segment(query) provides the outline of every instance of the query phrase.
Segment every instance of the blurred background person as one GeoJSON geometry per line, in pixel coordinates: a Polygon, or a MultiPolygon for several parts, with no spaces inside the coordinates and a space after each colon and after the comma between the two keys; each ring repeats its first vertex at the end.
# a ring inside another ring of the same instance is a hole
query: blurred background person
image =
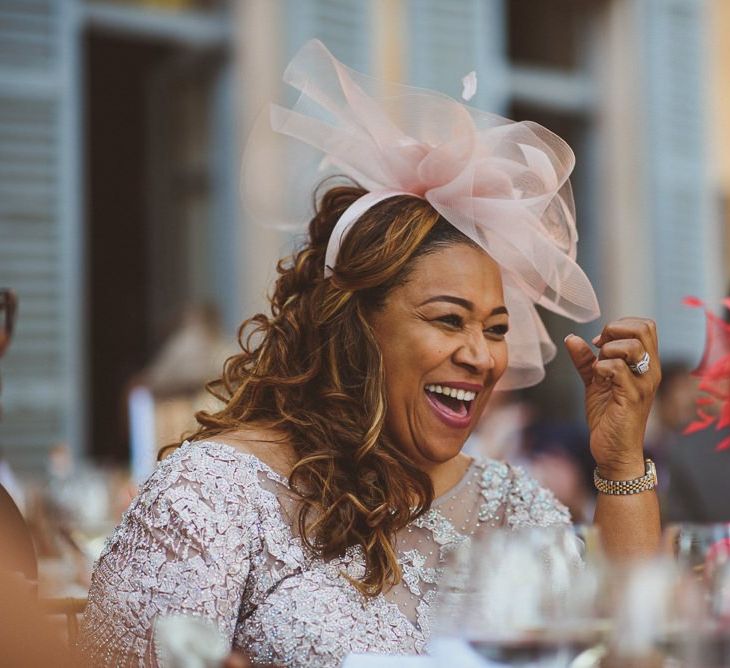
{"type": "MultiPolygon", "coordinates": [[[[58,635],[51,630],[37,606],[37,566],[35,550],[30,532],[18,507],[4,486],[0,484],[0,600],[0,653],[4,665],[17,666],[21,668],[50,665],[72,666],[70,653],[58,635]]],[[[2,288],[0,292],[0,360],[9,348],[12,337],[17,309],[17,298],[12,290],[2,288]]]]}
{"type": "Polygon", "coordinates": [[[536,422],[526,430],[524,454],[527,468],[538,481],[555,493],[556,497],[569,508],[574,524],[591,523],[595,511],[596,495],[593,479],[595,465],[589,449],[589,435],[587,429],[579,423],[562,423],[536,422]]]}
{"type": "MultiPolygon", "coordinates": [[[[12,337],[17,308],[17,296],[11,289],[0,289],[0,360],[9,347],[12,337]]],[[[23,509],[25,497],[23,489],[3,451],[0,442],[0,484],[18,507],[23,509]]],[[[2,408],[0,404],[0,420],[2,416],[2,408]]],[[[0,389],[3,387],[0,379],[0,389]]]]}
{"type": "MultiPolygon", "coordinates": [[[[37,570],[35,548],[21,512],[13,497],[5,485],[7,476],[0,480],[0,546],[0,572],[16,574],[29,582],[34,587],[37,583],[37,570]]],[[[3,288],[0,292],[0,361],[11,344],[17,308],[17,297],[13,291],[3,288]]],[[[11,470],[6,466],[6,474],[11,470]]],[[[13,477],[9,480],[14,483],[13,477]]]]}
{"type": "Polygon", "coordinates": [[[692,376],[692,364],[684,360],[670,360],[663,362],[661,383],[657,394],[657,398],[647,430],[646,439],[646,447],[650,457],[655,461],[660,481],[659,492],[662,505],[666,506],[672,468],[670,461],[674,447],[683,437],[682,432],[694,418],[696,413],[695,403],[699,395],[697,378],[692,376]]]}
{"type": "Polygon", "coordinates": [[[141,373],[137,380],[148,387],[157,396],[195,395],[200,394],[202,385],[219,374],[225,360],[237,350],[231,337],[224,332],[219,310],[212,302],[187,305],[181,315],[179,325],[163,344],[160,350],[141,373]]]}
{"type": "Polygon", "coordinates": [[[219,374],[227,358],[237,351],[234,338],[224,333],[219,310],[211,301],[186,306],[178,318],[178,324],[145,367],[131,379],[127,400],[129,422],[130,462],[132,480],[137,484],[146,479],[153,471],[160,447],[179,439],[180,435],[195,430],[196,424],[194,416],[197,411],[215,409],[215,400],[205,390],[205,385],[219,374]]]}

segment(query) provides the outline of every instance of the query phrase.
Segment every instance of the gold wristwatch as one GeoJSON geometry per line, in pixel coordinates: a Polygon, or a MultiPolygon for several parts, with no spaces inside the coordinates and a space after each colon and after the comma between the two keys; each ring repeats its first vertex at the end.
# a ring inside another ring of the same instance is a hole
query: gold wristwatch
{"type": "Polygon", "coordinates": [[[629,495],[638,493],[649,490],[655,489],[658,483],[656,470],[656,466],[652,460],[647,458],[645,461],[645,475],[634,479],[617,481],[604,479],[598,474],[598,467],[594,471],[594,485],[599,492],[609,495],[629,495]]]}

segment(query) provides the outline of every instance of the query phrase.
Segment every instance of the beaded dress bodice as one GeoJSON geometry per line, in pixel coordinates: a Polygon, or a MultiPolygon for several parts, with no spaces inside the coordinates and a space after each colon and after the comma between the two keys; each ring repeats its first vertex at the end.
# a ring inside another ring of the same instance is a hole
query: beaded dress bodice
{"type": "Polygon", "coordinates": [[[179,614],[203,617],[215,623],[232,647],[243,650],[255,661],[295,667],[336,667],[350,651],[398,654],[423,653],[430,634],[429,615],[446,552],[476,533],[502,524],[512,527],[569,523],[569,511],[521,470],[496,461],[474,461],[458,485],[434,501],[430,509],[396,535],[396,548],[403,575],[400,583],[378,597],[364,597],[346,577],[359,578],[365,570],[360,549],[352,548],[336,560],[322,560],[306,549],[296,533],[296,500],[285,479],[260,459],[215,441],[187,443],[161,463],[141,490],[106,545],[96,566],[80,634],[81,655],[92,665],[159,665],[154,643],[154,622],[161,616],[179,614]]]}

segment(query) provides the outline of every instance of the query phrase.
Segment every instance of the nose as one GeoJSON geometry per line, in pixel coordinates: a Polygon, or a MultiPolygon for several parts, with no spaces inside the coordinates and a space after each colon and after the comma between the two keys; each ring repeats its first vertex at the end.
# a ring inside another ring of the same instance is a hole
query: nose
{"type": "Polygon", "coordinates": [[[471,373],[475,375],[484,376],[495,366],[495,360],[491,348],[491,343],[484,335],[482,331],[469,332],[454,352],[453,357],[454,363],[466,369],[471,373]]]}

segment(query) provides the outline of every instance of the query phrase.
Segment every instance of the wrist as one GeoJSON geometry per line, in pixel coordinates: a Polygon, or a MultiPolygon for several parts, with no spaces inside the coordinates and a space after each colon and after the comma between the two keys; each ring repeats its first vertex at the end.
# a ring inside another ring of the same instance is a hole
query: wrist
{"type": "Polygon", "coordinates": [[[645,475],[645,461],[642,456],[641,458],[618,462],[597,462],[597,469],[600,476],[605,479],[618,481],[625,480],[631,480],[645,475]]]}
{"type": "MultiPolygon", "coordinates": [[[[616,495],[623,496],[636,494],[651,490],[655,490],[658,483],[655,465],[651,459],[646,459],[644,473],[640,476],[633,476],[630,478],[604,478],[597,469],[594,472],[594,484],[597,490],[602,493],[608,495],[616,495]]],[[[621,469],[613,472],[612,475],[628,475],[632,469],[621,469]]]]}

